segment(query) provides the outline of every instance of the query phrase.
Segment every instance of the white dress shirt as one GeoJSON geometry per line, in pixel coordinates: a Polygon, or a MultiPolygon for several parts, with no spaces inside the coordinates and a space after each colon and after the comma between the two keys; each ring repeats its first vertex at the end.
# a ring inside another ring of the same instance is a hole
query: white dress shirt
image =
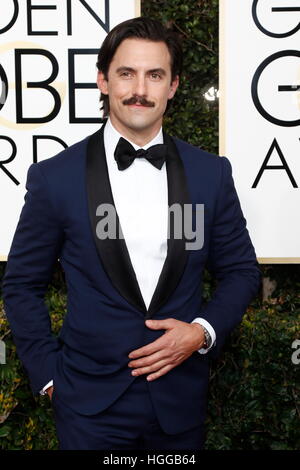
{"type": "MultiPolygon", "coordinates": [[[[113,126],[108,117],[104,130],[104,144],[111,188],[115,205],[130,258],[146,307],[148,308],[159,278],[167,254],[168,194],[166,163],[159,170],[144,158],[136,158],[129,167],[122,171],[118,169],[114,156],[115,149],[121,135],[113,126]]],[[[212,339],[210,348],[202,348],[197,351],[205,355],[214,344],[217,337],[213,328],[205,319],[198,317],[191,322],[197,322],[207,329],[212,339]]],[[[146,149],[153,145],[163,143],[163,135],[161,127],[158,134],[142,148],[146,149]]],[[[45,390],[52,385],[54,381],[50,381],[39,393],[46,394],[45,390]]],[[[133,142],[129,141],[136,151],[140,147],[133,142]]]]}

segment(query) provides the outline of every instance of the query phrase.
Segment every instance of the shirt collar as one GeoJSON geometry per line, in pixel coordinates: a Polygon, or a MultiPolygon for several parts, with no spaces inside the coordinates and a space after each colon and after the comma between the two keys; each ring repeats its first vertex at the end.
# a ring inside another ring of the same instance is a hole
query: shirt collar
{"type": "MultiPolygon", "coordinates": [[[[121,137],[125,138],[125,137],[120,134],[115,128],[112,124],[109,116],[104,129],[104,140],[105,148],[109,142],[109,148],[114,152],[118,142],[121,137]]],[[[154,145],[163,143],[163,139],[162,126],[159,131],[155,137],[141,148],[146,149],[153,145],[154,145]]],[[[126,139],[133,146],[135,150],[136,150],[142,147],[138,145],[126,138],[126,139]]]]}

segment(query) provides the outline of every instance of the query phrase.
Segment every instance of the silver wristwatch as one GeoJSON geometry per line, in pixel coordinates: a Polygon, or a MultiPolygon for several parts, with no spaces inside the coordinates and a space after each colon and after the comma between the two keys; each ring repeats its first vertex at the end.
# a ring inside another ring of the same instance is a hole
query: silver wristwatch
{"type": "Polygon", "coordinates": [[[203,345],[203,348],[207,349],[208,348],[211,346],[212,340],[211,336],[207,329],[202,325],[201,325],[204,331],[205,339],[205,341],[203,345]]]}

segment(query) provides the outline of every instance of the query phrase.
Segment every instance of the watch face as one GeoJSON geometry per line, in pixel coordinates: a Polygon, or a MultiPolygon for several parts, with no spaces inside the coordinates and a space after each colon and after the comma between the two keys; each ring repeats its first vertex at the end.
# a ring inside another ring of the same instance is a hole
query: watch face
{"type": "Polygon", "coordinates": [[[211,342],[211,337],[209,333],[206,329],[204,329],[205,339],[205,347],[208,348],[210,346],[211,342]]]}

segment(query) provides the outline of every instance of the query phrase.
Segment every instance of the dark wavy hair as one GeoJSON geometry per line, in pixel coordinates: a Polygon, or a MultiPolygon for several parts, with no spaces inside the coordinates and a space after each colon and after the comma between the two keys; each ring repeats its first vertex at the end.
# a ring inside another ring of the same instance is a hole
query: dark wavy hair
{"type": "MultiPolygon", "coordinates": [[[[99,51],[96,65],[99,71],[103,73],[106,80],[108,80],[108,72],[110,64],[117,49],[123,40],[130,38],[144,39],[156,42],[164,42],[168,48],[171,58],[171,71],[172,81],[175,79],[176,75],[180,76],[182,69],[183,54],[179,36],[176,32],[169,28],[167,28],[157,20],[146,17],[137,17],[123,22],[114,27],[108,34],[103,42],[99,51]]],[[[100,102],[104,102],[101,111],[103,108],[103,117],[107,117],[109,113],[109,96],[102,93],[100,95],[100,102]]],[[[167,109],[169,108],[170,101],[169,99],[167,109]]]]}

